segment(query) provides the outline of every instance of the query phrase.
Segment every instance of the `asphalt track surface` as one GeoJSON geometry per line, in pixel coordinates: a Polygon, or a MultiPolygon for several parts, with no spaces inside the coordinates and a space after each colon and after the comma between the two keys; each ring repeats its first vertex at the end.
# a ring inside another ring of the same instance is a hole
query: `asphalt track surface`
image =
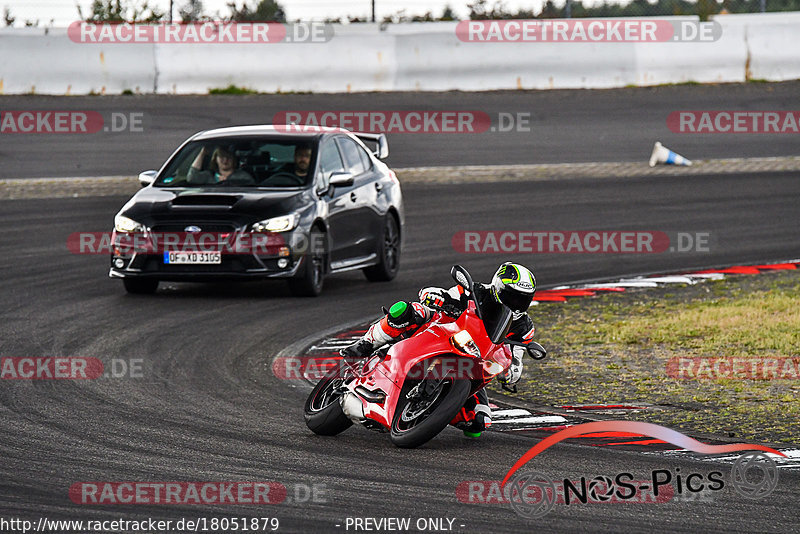
{"type": "Polygon", "coordinates": [[[181,142],[197,131],[224,126],[271,123],[274,114],[289,111],[440,111],[464,110],[487,113],[495,129],[501,129],[500,116],[526,114],[530,122],[518,129],[470,134],[398,134],[390,136],[390,166],[400,167],[637,161],[647,161],[656,140],[690,159],[784,156],[797,156],[797,134],[684,134],[671,132],[667,125],[668,114],[679,110],[778,111],[796,110],[800,82],[786,82],[614,89],[598,91],[503,91],[480,93],[388,93],[305,95],[301,94],[226,96],[119,96],[95,97],[0,96],[0,111],[58,110],[95,111],[102,115],[106,127],[113,128],[112,114],[141,113],[142,131],[100,132],[93,134],[0,134],[0,178],[67,176],[134,175],[143,170],[158,168],[181,142]]]}
{"type": "MultiPolygon", "coordinates": [[[[800,195],[796,174],[770,174],[753,176],[551,182],[481,185],[406,186],[408,236],[400,275],[393,283],[368,284],[358,272],[328,278],[322,298],[292,299],[281,282],[235,286],[166,284],[154,297],[127,296],[118,282],[106,279],[107,257],[69,254],[64,243],[72,231],[105,230],[124,198],[4,201],[1,205],[2,319],[0,333],[3,356],[93,356],[109,363],[112,358],[143,359],[142,377],[75,381],[3,381],[0,393],[3,460],[0,464],[0,505],[4,517],[39,517],[80,519],[214,517],[233,515],[278,517],[285,532],[341,532],[347,517],[455,517],[456,532],[599,531],[798,531],[800,520],[796,506],[800,475],[782,470],[778,487],[767,500],[748,501],[727,488],[709,503],[557,505],[544,519],[528,522],[504,505],[459,503],[454,490],[462,481],[499,480],[534,441],[520,434],[490,433],[475,442],[450,429],[419,450],[398,450],[384,436],[356,427],[333,439],[314,436],[304,427],[302,405],[306,392],[301,385],[279,380],[270,373],[270,360],[280,349],[319,330],[375,314],[379,306],[414,296],[419,286],[448,283],[448,266],[461,261],[480,279],[488,277],[502,255],[461,255],[451,248],[452,234],[459,229],[638,229],[708,231],[717,237],[711,253],[640,255],[519,255],[515,259],[534,266],[541,284],[674,268],[800,257],[800,234],[796,225],[800,195]],[[278,481],[294,492],[297,484],[325,484],[327,503],[285,503],[262,507],[222,506],[74,505],[67,492],[78,481],[278,481]]],[[[557,479],[629,472],[646,479],[654,468],[707,473],[714,469],[706,463],[573,445],[558,445],[536,458],[535,469],[557,479]]],[[[540,332],[539,341],[547,345],[547,332],[540,332]]]]}

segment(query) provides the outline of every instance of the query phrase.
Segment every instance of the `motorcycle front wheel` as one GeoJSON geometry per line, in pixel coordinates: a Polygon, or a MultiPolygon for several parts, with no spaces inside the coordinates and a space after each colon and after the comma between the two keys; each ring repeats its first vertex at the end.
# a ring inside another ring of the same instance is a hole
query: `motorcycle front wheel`
{"type": "Polygon", "coordinates": [[[343,379],[331,375],[320,380],[310,394],[305,403],[304,410],[305,420],[308,428],[318,435],[332,436],[340,433],[350,427],[353,423],[342,411],[340,403],[340,395],[336,393],[336,389],[341,385],[343,379]]]}
{"type": "MultiPolygon", "coordinates": [[[[405,396],[412,387],[404,387],[396,408],[390,432],[390,440],[397,446],[403,448],[414,448],[422,445],[440,433],[452,420],[463,406],[469,395],[471,387],[470,380],[447,378],[443,380],[435,379],[427,379],[421,381],[420,391],[430,391],[417,397],[409,399],[405,396]],[[430,385],[426,389],[426,382],[430,385]]],[[[414,381],[410,386],[416,385],[418,381],[414,381]]]]}

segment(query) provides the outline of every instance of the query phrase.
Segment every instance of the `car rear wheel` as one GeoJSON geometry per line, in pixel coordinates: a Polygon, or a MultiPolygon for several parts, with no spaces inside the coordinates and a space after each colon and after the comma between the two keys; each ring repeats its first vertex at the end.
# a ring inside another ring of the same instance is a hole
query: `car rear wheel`
{"type": "Polygon", "coordinates": [[[384,224],[384,231],[378,252],[380,259],[379,263],[373,266],[364,269],[363,271],[367,279],[372,282],[389,281],[395,278],[399,269],[400,255],[400,234],[397,221],[391,213],[386,216],[384,224]]]}
{"type": "Polygon", "coordinates": [[[304,258],[305,265],[302,269],[302,275],[296,278],[292,278],[288,280],[290,290],[295,296],[312,297],[318,296],[322,290],[324,277],[326,272],[327,250],[327,241],[324,233],[316,229],[311,231],[309,238],[310,242],[308,254],[304,258]]]}
{"type": "Polygon", "coordinates": [[[124,286],[127,292],[133,294],[152,294],[156,291],[159,284],[159,280],[150,279],[146,279],[124,278],[123,281],[124,286]]]}

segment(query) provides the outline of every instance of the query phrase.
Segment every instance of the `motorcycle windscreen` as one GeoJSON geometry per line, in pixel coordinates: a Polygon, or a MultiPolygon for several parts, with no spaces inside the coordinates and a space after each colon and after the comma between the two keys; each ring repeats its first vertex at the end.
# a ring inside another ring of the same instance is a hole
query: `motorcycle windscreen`
{"type": "Polygon", "coordinates": [[[485,298],[481,305],[481,313],[486,331],[492,343],[497,344],[506,337],[513,319],[512,311],[506,306],[492,298],[485,298]]]}

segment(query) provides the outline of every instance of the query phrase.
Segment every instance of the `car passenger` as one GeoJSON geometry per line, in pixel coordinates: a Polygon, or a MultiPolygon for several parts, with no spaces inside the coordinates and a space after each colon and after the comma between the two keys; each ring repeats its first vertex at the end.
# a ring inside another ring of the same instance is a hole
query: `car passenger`
{"type": "Polygon", "coordinates": [[[207,148],[203,147],[192,163],[187,176],[187,183],[200,185],[221,183],[233,185],[254,185],[255,181],[249,173],[238,168],[238,159],[232,151],[224,147],[217,146],[212,154],[209,170],[202,170],[202,165],[207,153],[207,148]]]}

